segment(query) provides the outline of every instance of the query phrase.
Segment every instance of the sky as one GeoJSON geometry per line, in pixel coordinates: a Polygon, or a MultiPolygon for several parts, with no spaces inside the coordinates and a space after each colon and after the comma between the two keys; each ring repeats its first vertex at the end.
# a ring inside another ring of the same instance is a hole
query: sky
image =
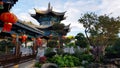
{"type": "Polygon", "coordinates": [[[38,25],[38,22],[29,15],[31,14],[35,14],[34,8],[41,10],[47,10],[49,1],[51,4],[52,7],[53,5],[53,11],[59,12],[63,12],[66,11],[65,15],[66,19],[60,22],[63,23],[66,25],[71,24],[70,27],[70,32],[66,35],[71,35],[75,36],[79,33],[81,32],[84,33],[84,28],[78,21],[79,18],[80,20],[81,15],[85,13],[94,12],[99,15],[103,15],[105,14],[115,17],[120,16],[120,11],[119,13],[120,9],[120,0],[18,0],[18,1],[14,6],[13,8],[12,6],[11,12],[15,14],[18,18],[19,19],[23,21],[29,21],[34,22],[32,23],[38,25]]]}

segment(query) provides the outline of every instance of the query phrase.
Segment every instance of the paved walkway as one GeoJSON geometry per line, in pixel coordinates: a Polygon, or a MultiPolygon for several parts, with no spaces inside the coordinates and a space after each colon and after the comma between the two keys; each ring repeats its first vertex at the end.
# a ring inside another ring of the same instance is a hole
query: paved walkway
{"type": "Polygon", "coordinates": [[[30,60],[32,61],[29,61],[22,63],[18,65],[15,65],[9,68],[34,68],[35,60],[30,60]]]}

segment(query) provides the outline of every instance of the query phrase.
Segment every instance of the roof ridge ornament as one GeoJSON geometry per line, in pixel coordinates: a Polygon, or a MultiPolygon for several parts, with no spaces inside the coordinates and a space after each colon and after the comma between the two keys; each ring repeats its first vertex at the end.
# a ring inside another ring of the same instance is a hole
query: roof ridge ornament
{"type": "Polygon", "coordinates": [[[52,7],[53,8],[50,3],[49,1],[48,6],[48,10],[51,11],[52,11],[52,7]]]}
{"type": "Polygon", "coordinates": [[[48,11],[50,8],[50,1],[48,4],[48,11]]]}

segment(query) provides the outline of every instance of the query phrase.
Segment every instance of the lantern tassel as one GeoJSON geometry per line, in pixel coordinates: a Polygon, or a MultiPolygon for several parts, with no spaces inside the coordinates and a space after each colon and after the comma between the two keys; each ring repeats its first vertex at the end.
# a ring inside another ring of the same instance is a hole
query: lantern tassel
{"type": "Polygon", "coordinates": [[[4,23],[4,27],[2,28],[2,32],[10,32],[12,27],[12,23],[4,23]]]}

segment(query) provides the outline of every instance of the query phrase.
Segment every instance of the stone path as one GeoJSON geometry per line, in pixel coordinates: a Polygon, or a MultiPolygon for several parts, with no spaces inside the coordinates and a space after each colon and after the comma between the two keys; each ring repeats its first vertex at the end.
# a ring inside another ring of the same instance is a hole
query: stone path
{"type": "Polygon", "coordinates": [[[14,66],[8,68],[34,68],[35,60],[30,60],[32,61],[29,61],[22,63],[18,65],[14,65],[14,66]]]}

